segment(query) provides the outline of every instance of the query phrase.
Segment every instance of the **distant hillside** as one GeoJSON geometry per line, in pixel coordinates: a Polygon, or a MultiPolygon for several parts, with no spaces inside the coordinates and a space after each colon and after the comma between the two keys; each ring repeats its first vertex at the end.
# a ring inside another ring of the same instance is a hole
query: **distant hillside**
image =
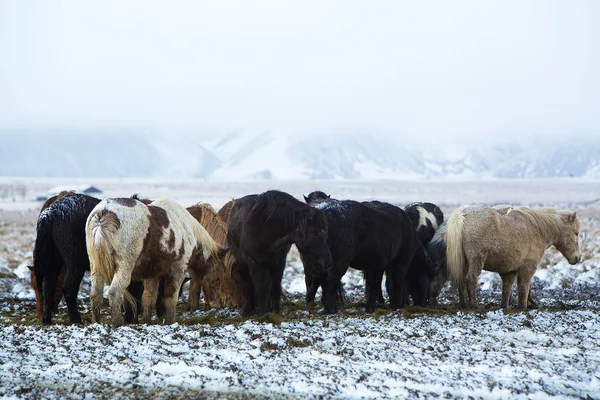
{"type": "Polygon", "coordinates": [[[268,133],[236,131],[211,140],[180,137],[173,138],[152,134],[120,132],[78,134],[74,132],[0,134],[0,176],[45,177],[127,177],[196,178],[214,180],[295,179],[376,179],[385,178],[410,179],[481,178],[529,178],[580,177],[600,179],[600,139],[549,141],[527,145],[510,143],[482,148],[464,149],[464,155],[450,158],[441,147],[434,156],[424,156],[420,149],[403,147],[389,141],[358,134],[296,138],[268,133]]]}

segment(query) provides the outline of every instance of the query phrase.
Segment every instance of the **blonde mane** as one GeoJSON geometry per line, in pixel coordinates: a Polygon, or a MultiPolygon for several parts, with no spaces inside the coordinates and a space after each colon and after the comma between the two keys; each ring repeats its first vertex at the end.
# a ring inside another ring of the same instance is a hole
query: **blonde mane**
{"type": "Polygon", "coordinates": [[[517,213],[526,219],[542,237],[557,237],[560,233],[560,228],[562,224],[560,216],[560,211],[550,208],[533,209],[522,206],[517,206],[509,209],[506,215],[508,216],[517,213]]]}
{"type": "Polygon", "coordinates": [[[211,205],[207,203],[199,203],[188,208],[188,210],[192,215],[206,230],[213,239],[215,241],[220,245],[224,247],[227,243],[227,235],[228,227],[217,214],[217,213],[211,205]]]}

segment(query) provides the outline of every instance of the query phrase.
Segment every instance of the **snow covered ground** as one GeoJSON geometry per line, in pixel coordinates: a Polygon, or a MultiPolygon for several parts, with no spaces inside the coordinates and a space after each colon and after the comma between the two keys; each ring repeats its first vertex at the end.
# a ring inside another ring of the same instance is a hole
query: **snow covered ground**
{"type": "MultiPolygon", "coordinates": [[[[497,202],[568,206],[577,210],[582,222],[584,262],[572,267],[555,251],[547,251],[532,284],[541,308],[535,311],[504,313],[498,309],[502,282],[492,273],[483,273],[480,279],[480,310],[460,313],[455,307],[456,295],[449,285],[443,290],[440,307],[425,309],[411,307],[395,313],[381,308],[372,314],[364,314],[362,275],[352,270],[344,278],[348,306],[339,315],[325,316],[319,308],[307,309],[303,303],[304,285],[302,266],[294,249],[289,255],[283,283],[286,296],[281,317],[271,315],[261,319],[243,319],[235,309],[187,311],[182,301],[175,326],[138,324],[112,330],[109,325],[89,324],[89,278],[85,279],[79,298],[85,326],[66,326],[66,309],[62,303],[54,326],[42,328],[34,314],[34,298],[29,286],[27,265],[30,261],[39,203],[26,203],[27,196],[0,204],[0,396],[7,398],[242,398],[246,397],[293,398],[415,398],[419,397],[472,398],[599,398],[600,390],[600,204],[594,202],[600,189],[584,182],[564,184],[559,181],[541,181],[528,184],[502,181],[464,184],[416,185],[416,191],[405,192],[412,186],[406,183],[337,183],[325,188],[344,197],[390,199],[399,194],[397,204],[414,200],[432,200],[443,204],[447,215],[460,203],[497,202]]],[[[206,187],[180,185],[175,192],[184,205],[185,199],[210,200],[218,206],[229,188],[225,185],[214,189],[212,196],[206,187]]],[[[145,196],[168,194],[171,189],[163,184],[148,183],[142,189],[118,182],[105,182],[111,193],[141,192],[145,196]]],[[[312,183],[281,183],[281,187],[299,196],[308,192],[312,183]]],[[[231,186],[232,196],[264,189],[250,184],[231,186]]],[[[32,187],[26,184],[25,193],[33,193],[32,187]]]]}

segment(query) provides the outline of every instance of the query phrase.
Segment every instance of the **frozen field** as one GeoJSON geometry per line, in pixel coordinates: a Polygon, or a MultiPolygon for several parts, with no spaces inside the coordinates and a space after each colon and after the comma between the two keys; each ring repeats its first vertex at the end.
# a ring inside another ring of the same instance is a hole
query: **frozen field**
{"type": "Polygon", "coordinates": [[[439,307],[424,309],[411,307],[395,313],[382,308],[371,314],[364,314],[362,274],[350,271],[344,279],[348,305],[340,315],[326,316],[317,308],[308,310],[303,303],[304,285],[302,266],[295,251],[290,253],[283,283],[286,295],[282,315],[270,315],[260,319],[243,319],[235,309],[187,311],[181,301],[176,325],[166,327],[158,325],[132,325],[114,330],[107,325],[89,325],[89,281],[86,276],[79,297],[85,326],[66,326],[66,310],[63,303],[53,327],[42,327],[34,315],[34,298],[29,286],[27,265],[31,260],[37,214],[41,203],[32,200],[65,181],[3,179],[0,185],[0,395],[9,398],[285,398],[329,397],[344,398],[467,398],[600,398],[600,182],[573,180],[543,181],[423,182],[235,182],[67,181],[67,184],[90,183],[104,190],[106,196],[128,196],[136,191],[147,197],[173,197],[185,205],[205,200],[218,207],[231,198],[272,188],[284,189],[297,197],[319,188],[339,198],[379,199],[402,205],[415,201],[432,201],[441,204],[446,216],[461,203],[480,204],[504,203],[566,207],[577,210],[582,222],[584,262],[572,267],[555,251],[549,250],[538,269],[533,287],[541,308],[523,313],[498,311],[501,283],[497,276],[485,272],[480,279],[480,310],[459,313],[454,292],[447,284],[439,307]]]}

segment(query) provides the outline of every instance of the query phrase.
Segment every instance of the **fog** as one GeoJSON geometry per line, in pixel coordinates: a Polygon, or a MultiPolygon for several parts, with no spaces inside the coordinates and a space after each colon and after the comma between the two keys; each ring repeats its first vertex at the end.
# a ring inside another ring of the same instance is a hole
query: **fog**
{"type": "Polygon", "coordinates": [[[367,133],[410,141],[432,140],[450,142],[504,138],[528,138],[541,135],[599,134],[600,122],[600,48],[600,3],[593,1],[377,1],[265,1],[173,2],[135,1],[22,1],[0,1],[0,130],[5,132],[20,129],[81,128],[85,130],[119,129],[148,130],[171,134],[218,135],[237,129],[292,134],[367,133]]]}

